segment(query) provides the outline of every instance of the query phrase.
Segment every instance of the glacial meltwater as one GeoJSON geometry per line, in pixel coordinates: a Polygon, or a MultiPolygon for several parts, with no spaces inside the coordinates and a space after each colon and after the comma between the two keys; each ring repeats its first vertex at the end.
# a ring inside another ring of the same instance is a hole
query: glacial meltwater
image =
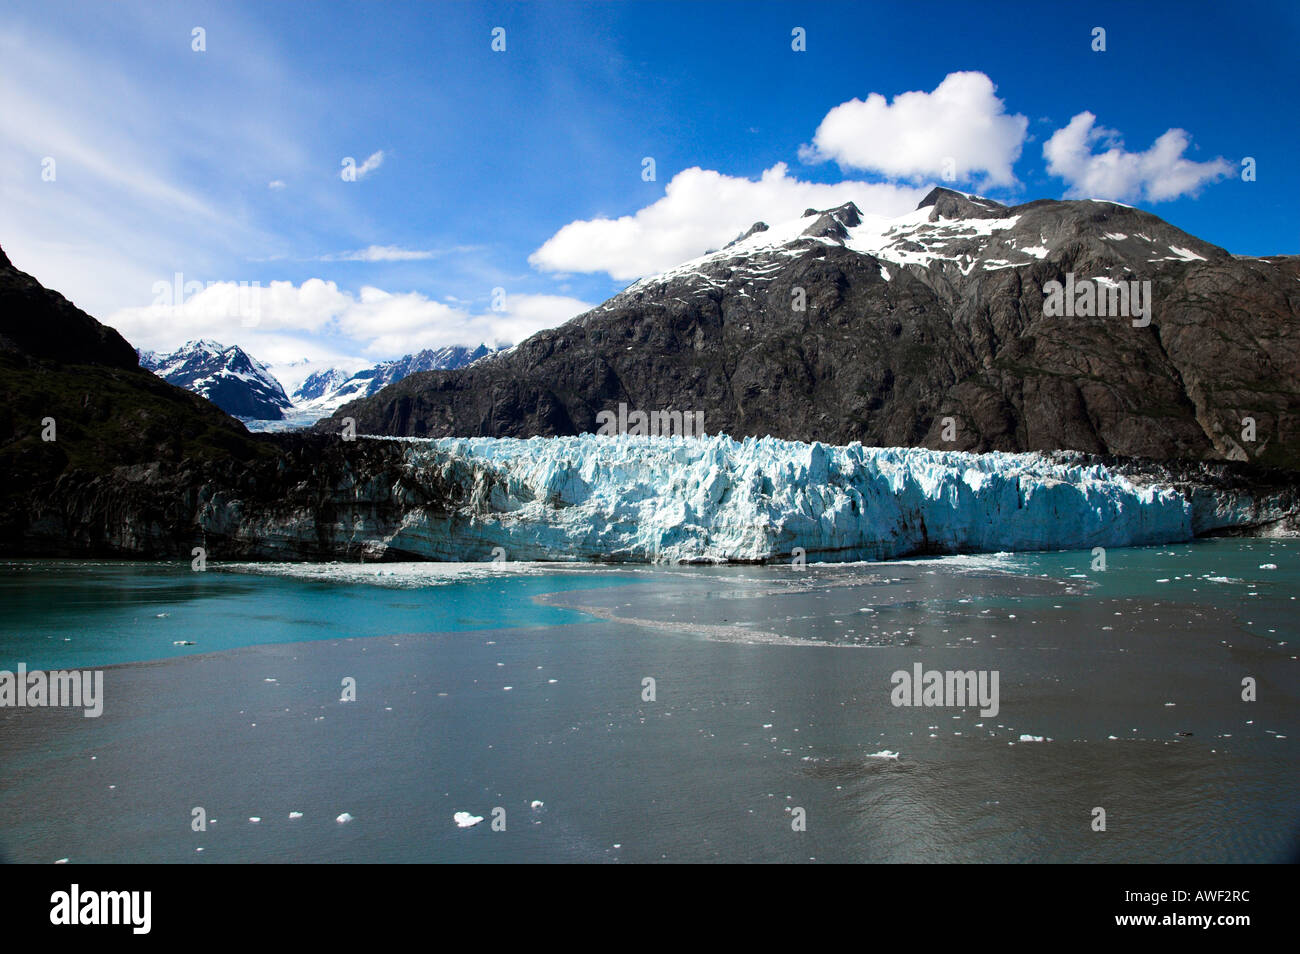
{"type": "Polygon", "coordinates": [[[1088,552],[1001,554],[874,563],[707,567],[521,563],[246,565],[0,561],[0,695],[37,670],[103,670],[102,714],[12,695],[0,709],[0,859],[19,862],[496,861],[1013,861],[1292,861],[1300,844],[1300,680],[1300,541],[1246,539],[1088,552]],[[995,699],[953,698],[953,672],[995,692],[995,699]]]}

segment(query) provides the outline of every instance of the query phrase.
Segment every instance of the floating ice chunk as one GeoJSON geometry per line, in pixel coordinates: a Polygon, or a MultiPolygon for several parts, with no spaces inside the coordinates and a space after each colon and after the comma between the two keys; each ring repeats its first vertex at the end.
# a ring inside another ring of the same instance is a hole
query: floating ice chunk
{"type": "Polygon", "coordinates": [[[1278,569],[1278,565],[1271,563],[1267,563],[1259,565],[1259,569],[1264,570],[1274,570],[1278,569]]]}
{"type": "Polygon", "coordinates": [[[891,759],[897,760],[900,754],[886,749],[879,752],[870,754],[866,757],[871,758],[891,759]]]}
{"type": "Polygon", "coordinates": [[[1043,736],[1036,736],[1029,734],[1021,734],[1019,737],[1019,741],[1024,742],[1042,742],[1045,740],[1043,736]]]}
{"type": "Polygon", "coordinates": [[[350,822],[353,820],[353,816],[349,812],[345,812],[336,817],[336,822],[339,824],[345,824],[350,822]]]}
{"type": "Polygon", "coordinates": [[[257,824],[261,822],[261,817],[257,816],[250,816],[248,820],[250,823],[257,824]]]}
{"type": "Polygon", "coordinates": [[[485,819],[481,816],[477,816],[465,811],[458,811],[453,815],[453,819],[459,828],[468,828],[477,825],[485,819]]]}
{"type": "Polygon", "coordinates": [[[538,809],[544,806],[544,802],[540,800],[532,800],[530,803],[530,807],[534,809],[538,809]]]}
{"type": "Polygon", "coordinates": [[[303,817],[303,813],[298,811],[290,811],[289,816],[290,820],[299,819],[303,817]]]}

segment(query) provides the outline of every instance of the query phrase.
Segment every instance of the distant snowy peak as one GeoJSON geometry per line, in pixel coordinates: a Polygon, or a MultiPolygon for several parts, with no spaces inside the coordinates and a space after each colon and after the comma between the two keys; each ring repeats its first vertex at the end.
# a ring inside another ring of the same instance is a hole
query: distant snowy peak
{"type": "Polygon", "coordinates": [[[152,371],[169,382],[203,396],[231,415],[254,420],[281,420],[291,403],[280,384],[265,365],[236,346],[228,346],[206,339],[199,339],[187,343],[171,354],[162,355],[147,351],[139,352],[141,366],[152,371]]]}
{"type": "Polygon", "coordinates": [[[456,345],[433,349],[427,349],[350,374],[333,368],[312,373],[293,394],[294,405],[319,412],[331,411],[352,400],[372,395],[414,373],[435,370],[451,370],[464,367],[497,351],[481,343],[475,348],[456,345]]]}
{"type": "Polygon", "coordinates": [[[1209,261],[1230,257],[1224,250],[1200,240],[1143,211],[1122,204],[1097,200],[1061,201],[1041,200],[1010,208],[988,198],[936,187],[911,211],[895,218],[863,214],[853,201],[828,210],[808,209],[797,219],[773,225],[759,221],[724,247],[632,284],[623,294],[635,294],[683,280],[706,291],[735,281],[769,281],[791,263],[827,246],[843,247],[878,260],[885,280],[911,266],[940,272],[958,281],[979,272],[1028,266],[1052,257],[1056,251],[1082,243],[1096,246],[1097,258],[1134,272],[1167,262],[1209,261]]]}
{"type": "Polygon", "coordinates": [[[299,405],[318,400],[338,390],[349,378],[347,373],[335,368],[329,368],[310,374],[293,394],[293,402],[299,405]]]}

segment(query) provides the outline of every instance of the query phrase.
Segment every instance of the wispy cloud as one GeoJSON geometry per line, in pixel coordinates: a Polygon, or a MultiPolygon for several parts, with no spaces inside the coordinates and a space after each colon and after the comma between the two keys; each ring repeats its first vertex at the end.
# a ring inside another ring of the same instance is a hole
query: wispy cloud
{"type": "Polygon", "coordinates": [[[364,249],[328,254],[320,257],[318,261],[385,262],[394,262],[432,259],[446,255],[476,251],[480,250],[482,246],[456,246],[443,249],[422,250],[406,249],[396,246],[372,245],[364,249]]]}
{"type": "Polygon", "coordinates": [[[358,180],[364,178],[377,169],[383,164],[385,155],[383,150],[378,150],[372,154],[359,165],[355,166],[355,178],[358,180]]]}

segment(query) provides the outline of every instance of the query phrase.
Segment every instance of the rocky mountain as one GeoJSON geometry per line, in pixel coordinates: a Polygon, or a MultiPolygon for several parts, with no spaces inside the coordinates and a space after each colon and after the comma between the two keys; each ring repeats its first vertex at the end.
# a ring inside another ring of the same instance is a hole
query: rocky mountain
{"type": "Polygon", "coordinates": [[[297,407],[325,412],[333,410],[351,400],[376,394],[385,387],[401,380],[413,373],[432,370],[451,370],[464,367],[496,351],[481,343],[478,347],[450,346],[437,349],[427,349],[350,374],[334,368],[313,372],[293,394],[293,402],[297,407]]]}
{"type": "Polygon", "coordinates": [[[15,268],[0,248],[0,354],[19,354],[35,359],[57,358],[70,363],[92,362],[118,368],[136,368],[138,363],[135,351],[116,331],[101,324],[83,312],[59,293],[45,289],[35,278],[15,268]]]}
{"type": "Polygon", "coordinates": [[[127,546],[119,550],[92,541],[110,535],[121,538],[137,533],[173,532],[165,515],[195,495],[197,488],[189,476],[165,487],[165,476],[216,467],[237,473],[259,458],[268,459],[267,448],[251,440],[244,427],[205,399],[173,385],[138,366],[135,350],[119,335],[15,267],[0,250],[0,551],[33,553],[140,552],[127,546]],[[139,505],[128,503],[128,474],[157,481],[157,492],[136,496],[139,505]]]}
{"type": "Polygon", "coordinates": [[[1067,450],[1157,459],[1248,460],[1300,469],[1300,257],[1237,257],[1143,211],[1113,202],[1040,200],[1011,207],[941,188],[933,190],[915,211],[896,219],[867,218],[851,203],[770,227],[760,222],[725,248],[633,285],[594,310],[461,370],[418,373],[334,413],[355,419],[361,433],[421,436],[569,435],[598,430],[597,415],[625,403],[630,409],[704,412],[706,432],[824,442],[982,451],[1067,450]]]}
{"type": "Polygon", "coordinates": [[[237,346],[225,346],[213,341],[201,339],[188,342],[176,351],[166,356],[147,351],[139,352],[140,365],[171,383],[203,396],[228,413],[238,417],[256,420],[280,420],[291,404],[282,387],[266,366],[249,355],[237,346]]]}
{"type": "MultiPolygon", "coordinates": [[[[253,434],[214,404],[139,367],[129,343],[18,269],[0,251],[0,554],[8,556],[101,556],[191,559],[197,546],[213,561],[256,559],[299,560],[488,559],[494,546],[537,558],[758,560],[785,559],[800,545],[810,559],[948,552],[1010,543],[1024,547],[1178,540],[1206,533],[1294,533],[1300,526],[1300,474],[1251,462],[1155,461],[1058,452],[1017,458],[720,438],[686,444],[633,437],[542,442],[343,440],[337,432],[253,434]]],[[[858,255],[833,233],[855,229],[847,209],[812,217],[824,255],[803,262],[810,306],[833,311],[832,286],[815,282],[831,257],[858,255]]],[[[455,380],[511,359],[517,348],[461,370],[420,374],[430,380],[455,380]]],[[[788,248],[773,246],[777,262],[807,255],[800,237],[788,248]]],[[[841,295],[855,294],[856,274],[843,259],[841,295]]],[[[559,337],[571,340],[604,313],[597,309],[559,337]]],[[[652,364],[661,352],[646,348],[639,360],[652,364]]],[[[627,294],[658,295],[651,282],[627,294]]],[[[1214,254],[1209,247],[1179,244],[1190,252],[1214,254]]],[[[881,360],[863,348],[860,361],[881,360]]],[[[1214,255],[1224,270],[1235,261],[1214,255]]],[[[1227,370],[1213,380],[1237,379],[1227,370]]]]}

